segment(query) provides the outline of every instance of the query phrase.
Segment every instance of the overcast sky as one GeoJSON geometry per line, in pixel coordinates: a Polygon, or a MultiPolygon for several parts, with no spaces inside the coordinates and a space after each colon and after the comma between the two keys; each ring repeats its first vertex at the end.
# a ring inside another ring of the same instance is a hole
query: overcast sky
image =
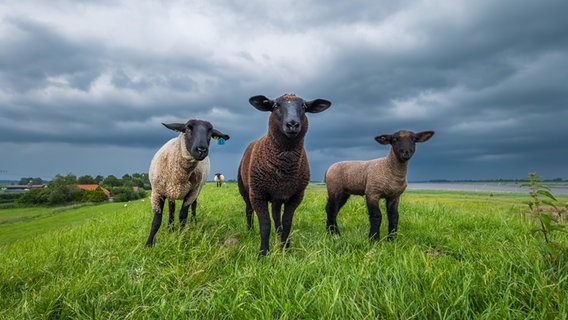
{"type": "Polygon", "coordinates": [[[415,131],[435,130],[433,138],[419,146],[410,163],[408,177],[410,181],[437,179],[518,179],[535,172],[544,179],[568,178],[568,0],[484,0],[444,1],[392,0],[316,1],[168,1],[112,0],[55,1],[0,0],[0,180],[27,177],[53,178],[57,174],[117,176],[147,171],[154,152],[177,134],[163,127],[160,122],[185,122],[192,118],[205,119],[232,138],[224,145],[211,144],[211,174],[222,171],[228,179],[236,179],[237,167],[246,145],[266,133],[268,113],[259,112],[248,103],[249,97],[261,94],[273,98],[292,92],[307,100],[322,98],[333,102],[326,112],[308,115],[310,124],[305,143],[313,180],[321,180],[327,167],[336,161],[384,157],[390,149],[375,142],[374,136],[403,129],[415,131]]]}

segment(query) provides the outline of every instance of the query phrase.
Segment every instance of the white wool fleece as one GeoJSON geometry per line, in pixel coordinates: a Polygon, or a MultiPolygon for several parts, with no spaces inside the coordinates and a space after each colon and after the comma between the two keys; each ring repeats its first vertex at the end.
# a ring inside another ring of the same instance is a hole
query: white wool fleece
{"type": "Polygon", "coordinates": [[[151,202],[153,209],[158,206],[159,199],[162,197],[172,200],[180,200],[189,194],[187,203],[191,204],[197,197],[209,174],[210,168],[209,156],[201,161],[196,161],[186,149],[184,135],[180,134],[177,138],[173,138],[161,147],[152,159],[149,172],[149,178],[152,188],[151,202]]]}

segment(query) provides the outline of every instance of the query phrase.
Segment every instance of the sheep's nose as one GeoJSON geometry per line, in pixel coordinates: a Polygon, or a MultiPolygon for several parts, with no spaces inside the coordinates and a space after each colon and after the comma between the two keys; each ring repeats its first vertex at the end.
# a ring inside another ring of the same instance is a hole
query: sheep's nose
{"type": "Polygon", "coordinates": [[[295,130],[299,128],[300,123],[296,121],[293,120],[288,122],[287,121],[286,126],[290,129],[295,130]]]}
{"type": "Polygon", "coordinates": [[[207,147],[200,146],[196,148],[197,152],[201,153],[202,154],[206,152],[207,152],[207,147]]]}

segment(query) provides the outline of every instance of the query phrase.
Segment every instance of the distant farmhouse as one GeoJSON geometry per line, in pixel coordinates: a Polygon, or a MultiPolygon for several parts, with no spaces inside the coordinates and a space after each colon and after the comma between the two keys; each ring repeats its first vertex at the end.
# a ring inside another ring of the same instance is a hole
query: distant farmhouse
{"type": "Polygon", "coordinates": [[[79,184],[76,186],[80,189],[85,190],[91,190],[91,191],[96,189],[99,187],[100,187],[107,197],[109,199],[111,199],[111,195],[109,191],[105,188],[97,184],[79,184]]]}

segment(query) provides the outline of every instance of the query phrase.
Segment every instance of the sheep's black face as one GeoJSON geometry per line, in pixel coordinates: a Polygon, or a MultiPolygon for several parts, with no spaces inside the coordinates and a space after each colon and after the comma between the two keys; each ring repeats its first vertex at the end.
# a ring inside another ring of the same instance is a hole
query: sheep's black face
{"type": "Polygon", "coordinates": [[[304,128],[304,134],[307,130],[307,119],[305,115],[305,104],[304,100],[293,95],[285,95],[275,100],[272,110],[272,114],[276,120],[282,133],[289,138],[294,138],[299,136],[304,128]]]}
{"type": "Polygon", "coordinates": [[[192,156],[196,160],[200,161],[207,157],[213,128],[209,122],[201,120],[191,120],[186,123],[186,129],[185,133],[186,145],[187,150],[192,156]]]}
{"type": "Polygon", "coordinates": [[[229,135],[224,134],[213,128],[212,124],[207,121],[195,119],[189,121],[185,124],[176,123],[168,124],[162,124],[171,130],[184,132],[185,145],[188,152],[195,160],[200,161],[204,159],[208,156],[209,147],[211,138],[223,138],[225,141],[230,139],[229,135]]]}
{"type": "Polygon", "coordinates": [[[412,133],[404,131],[400,131],[393,135],[391,142],[392,147],[399,161],[404,162],[410,160],[413,155],[415,151],[415,141],[412,133]]]}
{"type": "Polygon", "coordinates": [[[416,133],[410,131],[402,130],[391,135],[387,134],[375,137],[376,141],[382,144],[390,144],[395,155],[400,162],[405,162],[411,159],[415,151],[415,147],[417,142],[424,142],[428,140],[435,133],[432,131],[427,131],[416,133]]]}
{"type": "Polygon", "coordinates": [[[278,126],[280,132],[290,139],[302,137],[307,131],[308,122],[305,113],[318,113],[325,110],[331,106],[331,102],[323,99],[316,99],[311,101],[307,101],[293,94],[285,94],[282,96],[273,100],[261,95],[252,97],[248,100],[254,107],[261,111],[272,111],[271,124],[278,126]]]}

